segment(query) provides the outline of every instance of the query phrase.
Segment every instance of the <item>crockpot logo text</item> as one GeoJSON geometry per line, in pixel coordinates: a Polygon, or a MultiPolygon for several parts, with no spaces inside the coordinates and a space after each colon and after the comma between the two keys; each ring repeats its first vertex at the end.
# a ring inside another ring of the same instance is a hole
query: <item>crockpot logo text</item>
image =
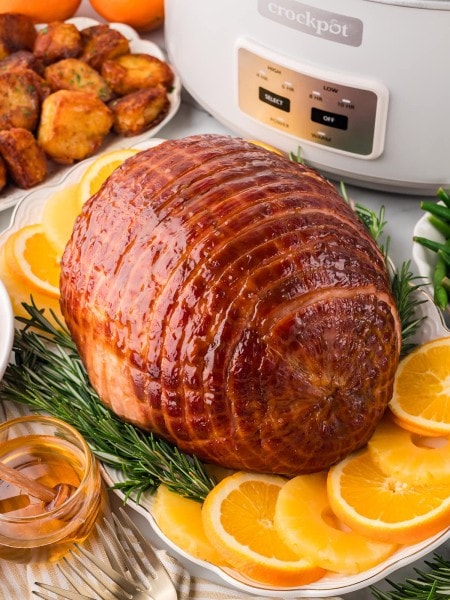
{"type": "Polygon", "coordinates": [[[317,37],[353,46],[360,46],[362,39],[363,24],[359,19],[320,9],[292,0],[258,0],[258,10],[261,15],[274,21],[317,37]]]}

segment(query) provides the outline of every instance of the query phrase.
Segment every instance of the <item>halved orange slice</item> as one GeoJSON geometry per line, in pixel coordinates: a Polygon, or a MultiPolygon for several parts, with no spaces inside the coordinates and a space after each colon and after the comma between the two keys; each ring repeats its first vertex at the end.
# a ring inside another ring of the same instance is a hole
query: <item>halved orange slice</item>
{"type": "Polygon", "coordinates": [[[90,164],[84,172],[79,183],[79,208],[80,210],[85,201],[98,191],[102,185],[115,169],[119,167],[125,160],[138,152],[137,149],[119,149],[101,154],[90,164]]]}
{"type": "Polygon", "coordinates": [[[384,472],[374,460],[369,450],[365,449],[351,455],[334,466],[330,468],[327,481],[328,496],[332,510],[340,520],[352,529],[374,540],[400,544],[412,544],[424,540],[450,525],[450,483],[438,483],[416,484],[398,474],[394,475],[384,472]]]}
{"type": "Polygon", "coordinates": [[[405,427],[422,433],[429,432],[429,435],[450,435],[450,336],[432,340],[418,347],[405,357],[400,363],[395,377],[393,394],[389,407],[398,423],[405,427]]]}
{"type": "Polygon", "coordinates": [[[53,193],[46,201],[43,207],[41,221],[43,230],[49,242],[53,247],[57,255],[61,256],[72,232],[75,220],[80,211],[79,207],[78,188],[78,184],[71,184],[53,193]]]}
{"type": "Polygon", "coordinates": [[[53,298],[59,298],[60,257],[48,240],[44,232],[41,224],[34,224],[25,226],[12,233],[6,240],[4,246],[4,258],[9,271],[14,277],[28,287],[30,293],[38,292],[53,298]]]}
{"type": "Polygon", "coordinates": [[[317,566],[309,559],[291,550],[281,539],[274,526],[275,507],[279,493],[286,481],[283,477],[237,472],[219,482],[207,496],[202,509],[202,519],[205,532],[211,543],[230,565],[240,572],[257,581],[276,586],[293,586],[302,585],[316,580],[323,576],[324,570],[317,566]]]}

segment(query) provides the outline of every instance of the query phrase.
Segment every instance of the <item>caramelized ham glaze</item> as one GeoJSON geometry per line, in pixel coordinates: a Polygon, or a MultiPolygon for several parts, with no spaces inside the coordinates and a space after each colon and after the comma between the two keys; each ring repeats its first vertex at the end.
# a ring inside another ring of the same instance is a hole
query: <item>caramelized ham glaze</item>
{"type": "Polygon", "coordinates": [[[316,172],[240,139],[215,135],[200,135],[167,142],[129,158],[84,206],[62,260],[61,308],[93,385],[103,402],[122,418],[164,438],[205,461],[232,468],[291,475],[324,469],[367,442],[390,400],[400,347],[400,324],[382,254],[356,216],[331,185],[316,172]]]}

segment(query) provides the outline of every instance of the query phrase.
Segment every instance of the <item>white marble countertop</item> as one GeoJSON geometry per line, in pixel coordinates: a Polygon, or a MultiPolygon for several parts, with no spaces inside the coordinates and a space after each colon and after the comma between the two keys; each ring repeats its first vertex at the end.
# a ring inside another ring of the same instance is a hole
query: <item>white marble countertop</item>
{"type": "MultiPolygon", "coordinates": [[[[347,190],[350,197],[355,201],[377,211],[384,205],[387,224],[385,231],[390,238],[390,255],[395,265],[400,266],[403,261],[411,259],[412,237],[415,224],[423,214],[419,205],[421,197],[393,194],[370,190],[347,185],[347,190]]],[[[215,119],[199,108],[184,94],[181,107],[171,122],[158,132],[158,138],[175,138],[198,133],[233,133],[223,126],[215,119]]],[[[368,600],[374,597],[368,589],[355,592],[345,595],[345,600],[368,600]]],[[[93,10],[86,0],[83,1],[76,16],[86,16],[102,20],[93,10]]],[[[13,208],[9,208],[0,212],[0,232],[8,226],[13,212],[13,208]]],[[[164,46],[163,32],[161,30],[142,36],[164,46]]],[[[389,578],[393,580],[403,580],[406,575],[414,575],[412,568],[418,565],[414,565],[389,578]]],[[[382,581],[376,585],[381,589],[391,589],[382,581]]],[[[411,261],[411,268],[415,273],[415,266],[411,261]]],[[[446,549],[442,548],[440,550],[444,555],[446,549]]]]}

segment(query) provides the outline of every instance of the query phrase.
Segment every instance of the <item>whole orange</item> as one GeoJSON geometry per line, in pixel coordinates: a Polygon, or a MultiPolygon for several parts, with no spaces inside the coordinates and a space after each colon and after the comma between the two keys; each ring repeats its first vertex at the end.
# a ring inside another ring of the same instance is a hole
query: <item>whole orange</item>
{"type": "Polygon", "coordinates": [[[118,22],[126,24],[139,31],[148,31],[153,30],[161,26],[164,21],[164,0],[89,0],[95,11],[106,20],[110,22],[118,22]]]}
{"type": "Polygon", "coordinates": [[[76,13],[81,3],[81,0],[0,0],[0,13],[19,13],[27,15],[36,23],[48,23],[54,21],[62,21],[71,17],[76,13]]]}

